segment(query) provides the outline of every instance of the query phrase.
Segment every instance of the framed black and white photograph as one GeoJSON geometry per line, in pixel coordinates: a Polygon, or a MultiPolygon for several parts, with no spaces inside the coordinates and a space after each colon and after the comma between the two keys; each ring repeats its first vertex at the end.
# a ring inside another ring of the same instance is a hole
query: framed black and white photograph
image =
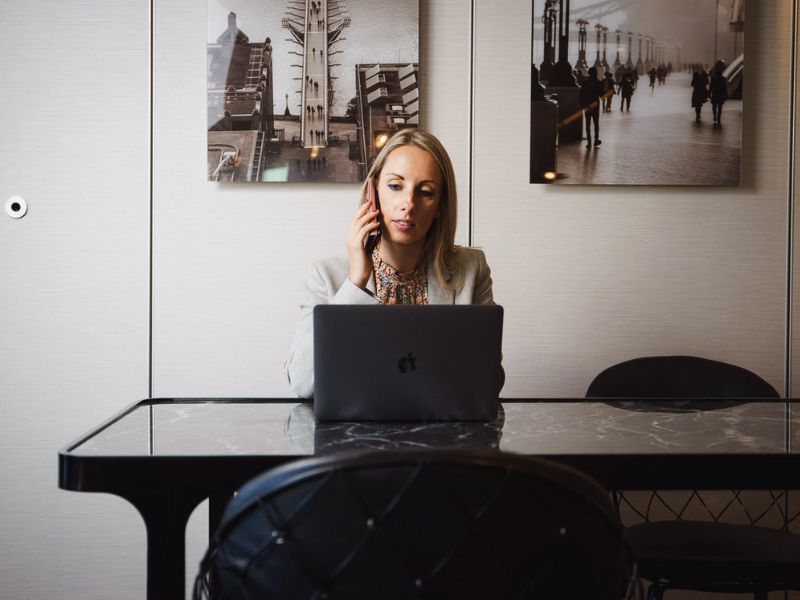
{"type": "Polygon", "coordinates": [[[207,57],[208,63],[208,177],[210,181],[255,182],[311,181],[316,182],[357,182],[362,180],[381,145],[399,128],[419,126],[419,33],[418,0],[209,0],[207,57]]]}
{"type": "Polygon", "coordinates": [[[745,0],[533,0],[532,28],[530,183],[641,185],[700,185],[735,186],[741,182],[745,0]]]}

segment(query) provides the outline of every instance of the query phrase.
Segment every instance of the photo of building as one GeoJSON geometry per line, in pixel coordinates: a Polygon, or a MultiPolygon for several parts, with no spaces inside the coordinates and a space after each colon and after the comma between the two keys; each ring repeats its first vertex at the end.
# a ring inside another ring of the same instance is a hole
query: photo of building
{"type": "Polygon", "coordinates": [[[418,80],[418,0],[368,2],[364,0],[320,0],[259,3],[252,0],[209,0],[208,83],[208,177],[210,181],[262,182],[301,181],[336,182],[362,181],[378,147],[398,128],[417,126],[419,117],[418,80]],[[389,31],[379,26],[388,20],[394,25],[389,31]]]}

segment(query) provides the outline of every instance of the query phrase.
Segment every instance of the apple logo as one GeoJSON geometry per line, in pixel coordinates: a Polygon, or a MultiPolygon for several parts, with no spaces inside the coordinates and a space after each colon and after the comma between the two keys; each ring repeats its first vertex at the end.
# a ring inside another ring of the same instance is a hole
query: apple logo
{"type": "Polygon", "coordinates": [[[400,358],[397,365],[401,373],[412,372],[416,370],[416,356],[415,358],[412,351],[406,355],[400,358]]]}

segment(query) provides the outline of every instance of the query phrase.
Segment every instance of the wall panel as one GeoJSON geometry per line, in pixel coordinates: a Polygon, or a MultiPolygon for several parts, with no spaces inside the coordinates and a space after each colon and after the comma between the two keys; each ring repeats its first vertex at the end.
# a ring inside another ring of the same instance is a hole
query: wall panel
{"type": "MultiPolygon", "coordinates": [[[[494,275],[496,300],[506,307],[504,352],[507,377],[505,395],[582,396],[594,375],[610,364],[640,355],[693,354],[736,363],[757,372],[782,391],[784,384],[787,180],[791,7],[789,2],[748,2],[745,48],[748,64],[745,97],[743,180],[739,188],[546,186],[528,184],[531,2],[476,0],[476,19],[474,244],[485,247],[494,275]]],[[[687,120],[692,117],[687,93],[687,120]]]]}
{"type": "Polygon", "coordinates": [[[0,479],[4,490],[0,524],[0,597],[12,599],[88,598],[142,598],[144,587],[144,529],[138,513],[123,500],[108,495],[68,493],[57,489],[57,449],[148,392],[149,100],[149,3],[145,0],[51,2],[0,3],[0,70],[3,74],[3,92],[0,96],[0,202],[19,194],[29,203],[28,215],[16,221],[0,213],[0,400],[3,414],[0,423],[0,479]]]}
{"type": "MultiPolygon", "coordinates": [[[[468,242],[470,162],[474,165],[474,244],[485,248],[494,272],[496,299],[506,307],[505,347],[506,395],[582,395],[592,376],[610,363],[643,354],[691,353],[735,362],[756,371],[782,390],[785,343],[786,258],[791,2],[750,2],[745,52],[751,59],[746,97],[744,182],[740,188],[559,188],[527,184],[530,2],[476,0],[475,95],[470,97],[470,5],[462,0],[420,0],[422,124],[441,137],[454,159],[461,194],[459,242],[468,242]],[[470,157],[470,102],[474,102],[474,154],[470,157]]],[[[0,8],[0,60],[6,86],[0,100],[0,201],[19,193],[30,202],[30,214],[18,222],[0,214],[0,332],[0,391],[5,416],[0,427],[0,477],[9,493],[0,518],[0,598],[141,598],[144,590],[144,528],[137,513],[121,499],[56,490],[56,449],[125,405],[147,395],[148,355],[149,3],[141,0],[57,2],[38,0],[0,8]],[[45,564],[45,576],[32,567],[45,564]]],[[[358,195],[357,185],[224,185],[205,182],[205,4],[155,1],[153,352],[154,396],[243,395],[281,396],[289,392],[281,368],[296,321],[301,275],[312,260],[339,251],[358,195]]],[[[204,507],[193,516],[188,555],[195,562],[204,543],[204,507]]]]}
{"type": "MultiPolygon", "coordinates": [[[[302,276],[313,260],[344,251],[344,236],[358,202],[358,185],[280,184],[219,184],[206,182],[206,104],[205,11],[193,9],[197,4],[184,0],[156,4],[154,198],[154,312],[153,335],[154,395],[282,396],[290,393],[282,369],[299,313],[298,304],[302,276]]],[[[420,0],[420,52],[423,125],[437,134],[451,151],[462,193],[460,242],[467,243],[467,219],[469,104],[469,5],[458,0],[438,1],[420,0]]]]}
{"type": "MultiPolygon", "coordinates": [[[[155,3],[154,189],[153,282],[153,396],[284,396],[290,393],[282,369],[297,319],[302,277],[313,260],[344,251],[344,236],[358,202],[358,185],[343,184],[219,184],[206,182],[206,57],[206,12],[187,0],[155,3]]],[[[420,0],[420,90],[424,114],[422,125],[440,137],[453,158],[460,193],[458,242],[468,242],[470,6],[460,0],[420,0]]],[[[207,507],[204,503],[191,517],[187,537],[187,582],[194,572],[205,545],[207,507]]]]}

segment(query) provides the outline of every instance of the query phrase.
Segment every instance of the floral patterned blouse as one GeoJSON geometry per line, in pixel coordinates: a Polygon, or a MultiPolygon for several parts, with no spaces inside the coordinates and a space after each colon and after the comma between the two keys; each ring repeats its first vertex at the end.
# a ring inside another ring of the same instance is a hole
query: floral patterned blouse
{"type": "Polygon", "coordinates": [[[402,273],[382,260],[378,254],[377,246],[372,253],[373,266],[375,278],[377,298],[381,304],[428,304],[427,286],[427,261],[423,261],[412,273],[402,273]]]}

